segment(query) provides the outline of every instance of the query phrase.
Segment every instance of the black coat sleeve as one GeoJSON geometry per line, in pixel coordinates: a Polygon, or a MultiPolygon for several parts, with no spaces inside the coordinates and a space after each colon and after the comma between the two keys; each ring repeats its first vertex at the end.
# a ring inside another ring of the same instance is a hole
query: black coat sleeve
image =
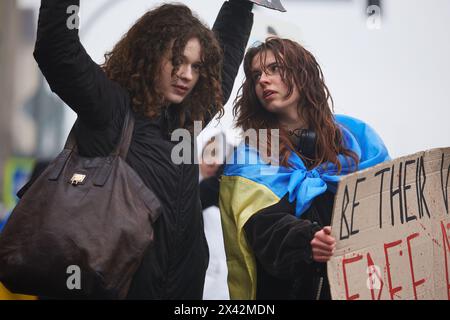
{"type": "Polygon", "coordinates": [[[213,27],[214,32],[221,45],[224,54],[222,78],[223,104],[226,104],[230,97],[239,68],[244,56],[246,47],[248,42],[253,24],[253,13],[251,12],[253,4],[249,2],[241,0],[232,0],[224,3],[217,17],[213,27]]]}
{"type": "Polygon", "coordinates": [[[35,59],[53,91],[70,107],[76,112],[83,123],[94,128],[105,126],[113,119],[113,111],[118,104],[122,104],[127,94],[119,85],[109,80],[101,68],[90,58],[79,40],[78,29],[71,27],[72,18],[74,13],[74,8],[79,8],[79,0],[42,0],[40,8],[36,43],[34,53],[35,59]]]}
{"type": "Polygon", "coordinates": [[[200,201],[201,199],[202,209],[204,210],[212,206],[219,206],[219,196],[220,182],[217,177],[213,176],[214,177],[207,178],[201,181],[199,185],[200,201]]]}
{"type": "Polygon", "coordinates": [[[274,205],[264,209],[253,215],[245,225],[244,228],[247,240],[254,253],[256,258],[263,267],[266,272],[279,279],[294,279],[298,277],[299,270],[306,269],[310,269],[313,262],[312,257],[312,252],[310,243],[317,229],[317,225],[313,224],[310,220],[296,218],[292,213],[292,206],[288,200],[288,194],[281,201],[274,205]]]}

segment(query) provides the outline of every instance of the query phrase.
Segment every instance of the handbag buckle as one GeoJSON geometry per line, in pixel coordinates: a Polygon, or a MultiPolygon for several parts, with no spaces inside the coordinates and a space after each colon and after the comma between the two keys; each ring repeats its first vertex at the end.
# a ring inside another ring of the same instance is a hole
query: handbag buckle
{"type": "Polygon", "coordinates": [[[77,173],[73,175],[70,181],[71,184],[75,186],[82,183],[85,180],[86,176],[86,175],[81,174],[77,174],[77,173]]]}

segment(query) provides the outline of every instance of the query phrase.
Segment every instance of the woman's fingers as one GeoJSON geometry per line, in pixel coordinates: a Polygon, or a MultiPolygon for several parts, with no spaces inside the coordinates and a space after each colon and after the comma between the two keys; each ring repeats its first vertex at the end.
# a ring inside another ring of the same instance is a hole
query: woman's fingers
{"type": "MultiPolygon", "coordinates": [[[[323,243],[325,243],[329,245],[335,245],[336,241],[334,237],[333,237],[329,234],[325,233],[327,232],[326,229],[324,229],[328,227],[325,227],[325,228],[317,232],[315,233],[314,238],[323,243]]],[[[330,233],[332,232],[330,231],[329,231],[330,233]]]]}
{"type": "Polygon", "coordinates": [[[320,230],[322,231],[316,232],[316,233],[311,243],[312,248],[315,248],[320,249],[326,251],[330,251],[334,250],[336,243],[335,239],[329,235],[325,235],[324,231],[320,230]]]}
{"type": "Polygon", "coordinates": [[[336,243],[335,239],[331,235],[331,227],[324,227],[323,229],[315,233],[313,240],[311,242],[312,251],[313,255],[313,260],[317,262],[328,262],[332,255],[333,255],[336,243]]]}
{"type": "Polygon", "coordinates": [[[335,249],[335,245],[329,245],[322,243],[315,241],[317,240],[312,240],[311,243],[312,251],[318,251],[328,254],[333,254],[335,249]]]}
{"type": "Polygon", "coordinates": [[[324,256],[316,256],[318,257],[313,257],[313,260],[316,262],[324,263],[328,262],[331,258],[332,257],[324,256]]]}
{"type": "Polygon", "coordinates": [[[324,250],[316,248],[312,248],[313,256],[323,256],[328,257],[332,256],[334,251],[332,250],[324,250]]]}
{"type": "Polygon", "coordinates": [[[319,240],[315,238],[311,241],[311,244],[312,248],[316,248],[327,251],[331,251],[334,250],[335,246],[335,243],[331,244],[326,243],[319,240]]]}

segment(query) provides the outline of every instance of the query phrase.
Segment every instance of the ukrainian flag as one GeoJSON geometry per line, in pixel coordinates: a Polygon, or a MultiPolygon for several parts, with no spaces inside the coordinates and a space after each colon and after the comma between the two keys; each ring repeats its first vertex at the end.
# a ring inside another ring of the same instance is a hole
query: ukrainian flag
{"type": "MultiPolygon", "coordinates": [[[[339,154],[339,159],[342,166],[341,173],[337,176],[337,167],[332,164],[326,164],[309,171],[300,157],[293,152],[288,160],[293,167],[274,166],[267,163],[260,156],[257,150],[250,146],[243,143],[235,150],[232,159],[232,163],[225,166],[224,173],[221,179],[219,204],[221,213],[228,270],[228,282],[231,299],[248,300],[256,298],[256,265],[254,256],[246,240],[243,227],[248,220],[257,212],[278,202],[289,192],[289,202],[296,202],[296,216],[300,217],[310,206],[314,198],[328,190],[335,192],[341,176],[355,171],[355,165],[352,159],[339,154]]],[[[348,116],[340,115],[335,115],[335,120],[341,129],[346,146],[354,152],[360,160],[357,170],[365,169],[391,159],[381,138],[371,127],[362,121],[348,116]]]]}
{"type": "Polygon", "coordinates": [[[14,294],[10,292],[0,283],[0,300],[37,300],[37,297],[33,296],[24,295],[14,294]]]}

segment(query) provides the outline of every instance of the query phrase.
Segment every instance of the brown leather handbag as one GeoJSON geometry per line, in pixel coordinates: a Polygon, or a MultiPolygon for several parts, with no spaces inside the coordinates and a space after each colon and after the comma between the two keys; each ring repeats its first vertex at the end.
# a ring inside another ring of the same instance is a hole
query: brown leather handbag
{"type": "Polygon", "coordinates": [[[152,191],[146,187],[138,175],[125,161],[134,128],[134,118],[130,110],[125,119],[120,142],[115,151],[107,157],[86,158],[79,155],[77,149],[73,133],[70,134],[64,149],[59,155],[31,185],[17,205],[0,236],[0,281],[12,292],[53,298],[98,299],[121,299],[126,297],[133,275],[139,266],[145,250],[153,241],[153,225],[160,213],[160,203],[152,191]]]}

